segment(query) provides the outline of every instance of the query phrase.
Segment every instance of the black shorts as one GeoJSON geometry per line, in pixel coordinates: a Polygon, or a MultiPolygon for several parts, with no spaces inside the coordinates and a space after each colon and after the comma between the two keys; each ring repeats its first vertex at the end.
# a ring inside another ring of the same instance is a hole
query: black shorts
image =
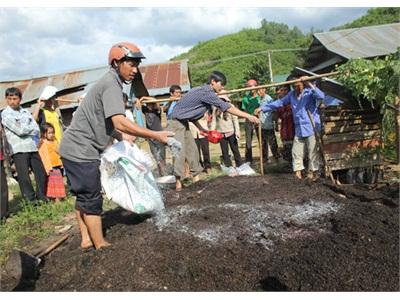
{"type": "Polygon", "coordinates": [[[63,158],[62,160],[69,182],[70,190],[76,197],[76,201],[75,208],[83,213],[90,215],[101,215],[102,211],[103,199],[101,191],[100,166],[100,161],[86,162],[76,162],[63,158]]]}

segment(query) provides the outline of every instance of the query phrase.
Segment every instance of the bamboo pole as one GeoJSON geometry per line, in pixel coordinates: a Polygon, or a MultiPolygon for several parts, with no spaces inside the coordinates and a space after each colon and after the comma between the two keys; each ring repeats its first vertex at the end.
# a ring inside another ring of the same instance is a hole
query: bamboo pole
{"type": "Polygon", "coordinates": [[[54,100],[61,102],[66,102],[75,103],[79,103],[79,102],[78,100],[66,99],[61,98],[57,98],[54,100]]]}
{"type": "Polygon", "coordinates": [[[257,90],[262,88],[277,87],[275,86],[289,85],[297,82],[308,81],[325,77],[337,75],[340,72],[336,71],[335,72],[331,72],[312,76],[310,76],[303,80],[304,79],[296,79],[282,82],[278,83],[274,83],[252,87],[243,88],[231,90],[228,90],[220,93],[217,95],[221,95],[232,94],[246,91],[257,90]]]}
{"type": "MultiPolygon", "coordinates": [[[[259,142],[260,162],[260,169],[261,175],[264,175],[263,155],[263,151],[262,136],[262,129],[261,122],[258,126],[258,137],[259,142]]],[[[261,115],[261,112],[260,113],[261,115]]],[[[260,116],[259,117],[260,119],[260,116]]]]}
{"type": "MultiPolygon", "coordinates": [[[[222,95],[231,94],[247,91],[256,90],[263,88],[276,87],[276,86],[289,85],[297,82],[306,81],[337,75],[340,72],[336,71],[335,72],[331,72],[312,76],[307,77],[305,80],[300,79],[296,79],[277,83],[274,83],[252,87],[243,88],[224,91],[225,92],[218,93],[218,95],[222,95]]],[[[168,98],[158,99],[150,97],[143,97],[144,100],[141,102],[146,104],[150,103],[154,103],[169,102],[176,101],[180,99],[172,98],[168,98]]]]}
{"type": "Polygon", "coordinates": [[[336,182],[333,177],[333,175],[328,164],[324,151],[324,150],[321,137],[318,132],[315,125],[314,119],[309,110],[307,109],[306,111],[310,121],[313,128],[314,134],[316,141],[318,148],[319,146],[320,153],[322,157],[324,165],[325,172],[325,176],[330,178],[331,181],[334,185],[336,182]]]}

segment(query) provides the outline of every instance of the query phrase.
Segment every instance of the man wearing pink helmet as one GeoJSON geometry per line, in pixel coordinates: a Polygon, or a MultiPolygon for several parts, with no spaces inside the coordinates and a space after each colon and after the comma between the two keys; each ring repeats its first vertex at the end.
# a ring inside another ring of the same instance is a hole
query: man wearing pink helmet
{"type": "MultiPolygon", "coordinates": [[[[248,114],[253,115],[255,110],[260,106],[260,97],[257,92],[257,90],[253,90],[246,93],[242,100],[241,108],[248,114]]],[[[252,152],[252,145],[253,133],[257,128],[257,126],[247,120],[245,122],[245,136],[246,140],[245,157],[246,162],[252,163],[253,159],[252,152]]],[[[251,79],[246,82],[246,87],[254,87],[258,85],[257,80],[251,79]]],[[[258,139],[258,135],[256,131],[256,135],[258,139]]]]}
{"type": "Polygon", "coordinates": [[[104,238],[102,230],[102,222],[101,218],[103,198],[101,192],[100,169],[100,156],[112,138],[123,139],[130,141],[136,136],[150,138],[166,144],[168,136],[172,136],[173,132],[163,131],[152,131],[137,125],[126,118],[123,99],[122,84],[133,81],[139,72],[139,65],[144,56],[136,45],[124,41],[111,47],[108,61],[110,69],[87,93],[83,102],[79,106],[69,127],[66,131],[60,146],[60,152],[70,185],[71,192],[76,195],[76,203],[75,207],[82,240],[80,245],[84,249],[93,247],[97,249],[111,245],[104,238]]]}

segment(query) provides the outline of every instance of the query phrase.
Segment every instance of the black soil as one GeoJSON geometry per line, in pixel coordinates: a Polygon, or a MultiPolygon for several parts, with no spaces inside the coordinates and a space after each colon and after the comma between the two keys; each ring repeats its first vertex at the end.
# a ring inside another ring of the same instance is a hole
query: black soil
{"type": "Polygon", "coordinates": [[[289,175],[283,175],[244,177],[221,177],[208,182],[200,182],[178,193],[169,189],[165,194],[166,214],[159,218],[138,216],[120,209],[106,212],[103,219],[106,238],[114,245],[103,250],[83,252],[79,247],[79,235],[75,234],[47,257],[36,279],[17,283],[7,276],[3,276],[1,290],[65,291],[399,291],[399,190],[397,185],[387,186],[372,190],[365,186],[332,186],[326,182],[309,183],[295,180],[289,175]]]}

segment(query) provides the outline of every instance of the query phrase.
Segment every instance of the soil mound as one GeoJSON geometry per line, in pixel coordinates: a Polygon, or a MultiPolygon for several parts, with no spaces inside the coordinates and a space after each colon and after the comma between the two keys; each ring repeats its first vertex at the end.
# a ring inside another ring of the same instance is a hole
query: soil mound
{"type": "Polygon", "coordinates": [[[333,187],[322,181],[312,184],[294,179],[286,174],[264,176],[221,177],[211,181],[197,183],[179,193],[170,190],[165,192],[165,212],[155,217],[139,216],[120,209],[106,212],[103,220],[106,237],[113,245],[105,250],[84,252],[79,249],[79,236],[75,235],[47,257],[39,277],[33,282],[21,284],[15,289],[8,280],[3,280],[2,289],[46,291],[379,291],[399,291],[399,232],[398,187],[388,187],[382,190],[369,191],[362,187],[333,187]]]}

